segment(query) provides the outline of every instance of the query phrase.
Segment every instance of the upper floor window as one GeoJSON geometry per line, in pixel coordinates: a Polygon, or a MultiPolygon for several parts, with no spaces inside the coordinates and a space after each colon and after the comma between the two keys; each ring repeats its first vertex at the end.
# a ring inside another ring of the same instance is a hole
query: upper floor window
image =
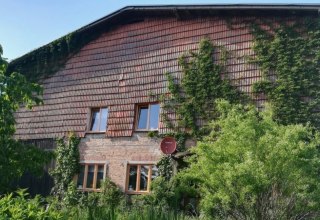
{"type": "Polygon", "coordinates": [[[157,102],[156,104],[152,104],[140,105],[138,106],[136,128],[136,130],[157,130],[158,128],[159,122],[160,106],[157,102]]]}
{"type": "Polygon", "coordinates": [[[77,188],[86,191],[99,191],[101,188],[102,182],[105,178],[106,174],[106,164],[81,164],[81,168],[80,172],[76,178],[77,188]]]}
{"type": "Polygon", "coordinates": [[[90,127],[90,131],[99,132],[101,132],[106,131],[107,127],[108,111],[108,109],[106,108],[95,108],[91,110],[91,118],[90,127]]]}

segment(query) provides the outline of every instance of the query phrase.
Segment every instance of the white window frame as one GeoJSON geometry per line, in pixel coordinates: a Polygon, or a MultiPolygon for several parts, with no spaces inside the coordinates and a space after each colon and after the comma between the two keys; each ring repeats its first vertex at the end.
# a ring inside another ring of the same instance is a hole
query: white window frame
{"type": "Polygon", "coordinates": [[[161,108],[159,109],[158,122],[158,128],[156,129],[150,129],[150,117],[151,105],[153,105],[158,104],[160,108],[160,103],[156,102],[153,103],[151,103],[137,104],[136,112],[135,125],[135,130],[138,131],[158,131],[159,129],[160,120],[160,116],[161,108]],[[143,107],[148,107],[147,122],[147,128],[145,129],[140,129],[138,128],[140,113],[140,109],[143,107]]]}

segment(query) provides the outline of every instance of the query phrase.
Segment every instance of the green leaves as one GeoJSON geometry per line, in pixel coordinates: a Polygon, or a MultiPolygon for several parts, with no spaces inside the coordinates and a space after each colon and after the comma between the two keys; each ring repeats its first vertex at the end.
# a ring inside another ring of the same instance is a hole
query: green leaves
{"type": "Polygon", "coordinates": [[[319,19],[315,18],[310,24],[310,20],[298,21],[290,25],[284,24],[277,28],[273,28],[274,33],[273,35],[263,30],[256,25],[253,30],[254,39],[255,43],[253,48],[256,54],[255,62],[260,66],[264,74],[261,82],[254,84],[253,91],[258,93],[262,92],[265,93],[274,111],[274,119],[281,123],[286,124],[306,123],[310,122],[313,127],[320,128],[319,115],[316,111],[320,104],[320,77],[319,73],[320,67],[320,63],[319,50],[320,46],[319,19]]]}
{"type": "MultiPolygon", "coordinates": [[[[173,103],[173,105],[166,103],[164,106],[168,108],[174,106],[176,112],[180,120],[178,127],[183,128],[193,136],[200,137],[203,130],[199,130],[199,120],[209,121],[215,117],[214,110],[214,103],[216,99],[223,98],[228,100],[233,103],[236,103],[240,101],[240,93],[232,87],[227,79],[222,79],[221,75],[225,70],[223,62],[226,58],[226,49],[215,46],[207,39],[202,39],[199,45],[199,50],[196,52],[191,52],[180,57],[178,61],[180,66],[182,67],[183,77],[180,84],[177,84],[173,76],[167,73],[167,78],[169,83],[168,88],[171,94],[171,99],[163,101],[166,102],[173,103]],[[214,55],[220,48],[220,58],[220,64],[214,60],[214,55]]],[[[169,111],[170,109],[163,108],[169,111]]]]}
{"type": "Polygon", "coordinates": [[[26,193],[26,189],[21,189],[17,191],[15,196],[11,193],[0,198],[0,219],[6,219],[19,220],[23,219],[38,220],[49,219],[47,220],[53,219],[51,220],[58,219],[63,219],[60,213],[51,209],[45,210],[42,198],[38,196],[32,199],[28,199],[28,193],[26,193]]]}
{"type": "Polygon", "coordinates": [[[58,196],[58,198],[62,199],[68,191],[68,188],[73,179],[74,176],[79,173],[80,165],[80,156],[78,146],[80,140],[74,133],[70,133],[67,140],[61,139],[57,139],[56,158],[56,164],[55,168],[51,173],[54,179],[54,184],[53,193],[58,196]]]}
{"type": "Polygon", "coordinates": [[[193,177],[199,179],[198,184],[200,188],[202,209],[212,216],[224,218],[247,219],[260,219],[262,215],[266,219],[288,219],[303,215],[316,214],[320,207],[320,190],[318,170],[320,163],[320,154],[318,148],[320,141],[320,133],[314,133],[310,127],[299,125],[281,125],[272,120],[272,115],[269,111],[262,113],[257,112],[254,107],[244,107],[240,105],[232,105],[225,101],[219,101],[216,106],[221,116],[210,125],[212,132],[193,148],[196,159],[192,161],[190,168],[180,174],[193,177]]]}
{"type": "Polygon", "coordinates": [[[26,171],[33,173],[40,173],[43,169],[43,165],[49,161],[51,157],[51,154],[43,151],[31,145],[25,145],[13,138],[15,131],[15,123],[14,112],[18,110],[18,108],[24,105],[30,108],[33,106],[41,103],[42,87],[36,84],[29,83],[23,75],[15,72],[11,74],[7,73],[7,62],[2,58],[0,52],[0,171],[1,175],[0,182],[0,194],[7,191],[11,183],[22,175],[26,171]]]}

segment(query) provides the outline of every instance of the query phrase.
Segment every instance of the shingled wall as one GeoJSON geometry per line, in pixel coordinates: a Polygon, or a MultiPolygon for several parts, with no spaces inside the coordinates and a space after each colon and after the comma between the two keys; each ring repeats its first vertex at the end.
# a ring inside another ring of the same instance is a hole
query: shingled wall
{"type": "MultiPolygon", "coordinates": [[[[214,16],[210,17],[181,20],[174,18],[153,18],[131,24],[123,25],[105,33],[101,37],[82,48],[80,52],[69,59],[65,67],[55,74],[41,81],[44,88],[44,105],[35,107],[31,110],[21,109],[16,113],[17,128],[16,133],[16,139],[35,139],[54,138],[64,136],[67,131],[76,131],[83,138],[87,129],[88,117],[91,107],[107,106],[109,110],[107,137],[123,137],[132,136],[134,129],[135,104],[157,101],[157,95],[167,92],[167,84],[164,72],[172,72],[176,77],[181,78],[181,72],[176,59],[183,53],[189,50],[196,50],[201,39],[208,36],[216,45],[225,45],[230,53],[227,69],[233,84],[243,91],[250,93],[250,85],[259,79],[260,75],[257,66],[247,64],[245,57],[253,55],[251,48],[252,42],[252,37],[248,30],[249,25],[248,20],[258,20],[267,18],[240,17],[226,18],[214,16]],[[229,27],[232,20],[232,28],[229,27]]],[[[167,131],[163,123],[160,123],[160,132],[167,131]]],[[[256,99],[259,106],[265,100],[261,97],[256,99]]]]}

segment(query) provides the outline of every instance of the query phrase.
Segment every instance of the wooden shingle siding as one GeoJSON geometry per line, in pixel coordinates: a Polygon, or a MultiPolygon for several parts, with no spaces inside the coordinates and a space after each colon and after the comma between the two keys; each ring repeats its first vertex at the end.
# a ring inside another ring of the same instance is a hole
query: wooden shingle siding
{"type": "MultiPolygon", "coordinates": [[[[218,45],[224,45],[230,54],[226,73],[221,73],[223,77],[231,78],[233,86],[251,95],[251,84],[260,79],[261,74],[256,65],[247,64],[246,56],[254,56],[252,49],[252,38],[248,28],[250,24],[244,21],[253,20],[258,21],[268,19],[272,21],[276,18],[241,17],[237,17],[227,18],[216,16],[178,20],[174,18],[152,18],[136,23],[121,25],[107,32],[81,49],[78,53],[69,59],[64,68],[48,78],[42,79],[41,83],[44,87],[44,105],[35,107],[31,110],[21,109],[15,114],[17,123],[16,138],[21,139],[36,139],[61,137],[69,131],[74,131],[83,137],[87,129],[88,115],[88,109],[96,107],[107,107],[109,111],[108,126],[106,137],[132,136],[134,128],[135,110],[136,104],[157,101],[157,96],[168,92],[166,79],[164,74],[169,71],[181,80],[181,71],[177,61],[178,57],[190,50],[197,50],[199,42],[202,38],[207,37],[214,43],[218,45]],[[232,20],[232,30],[226,20],[232,20]]],[[[266,97],[261,96],[256,98],[257,106],[261,106],[266,97]]],[[[160,132],[168,131],[161,121],[160,126],[160,132]]],[[[174,119],[174,112],[168,116],[174,119]]],[[[219,57],[219,50],[214,57],[219,57]]]]}

